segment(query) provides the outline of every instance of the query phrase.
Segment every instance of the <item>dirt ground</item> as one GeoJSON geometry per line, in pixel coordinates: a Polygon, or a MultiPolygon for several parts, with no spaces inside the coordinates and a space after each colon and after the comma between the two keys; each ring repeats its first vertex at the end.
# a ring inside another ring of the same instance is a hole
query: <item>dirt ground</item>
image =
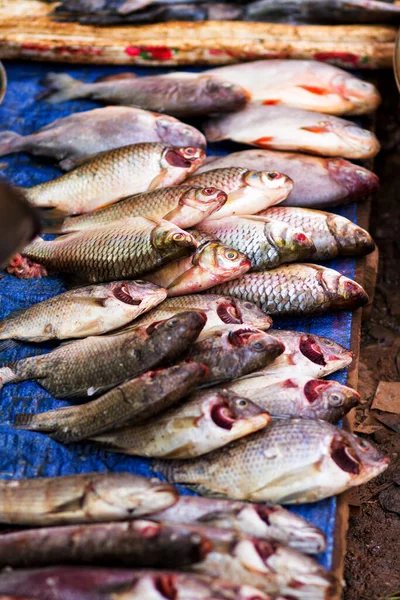
{"type": "Polygon", "coordinates": [[[391,463],[386,472],[351,496],[350,518],[345,567],[346,589],[344,595],[345,600],[389,600],[400,599],[400,415],[369,409],[375,394],[379,381],[400,382],[400,96],[389,72],[380,78],[379,86],[384,100],[377,119],[377,134],[382,144],[382,151],[376,161],[375,169],[381,180],[381,189],[373,204],[370,229],[379,249],[379,270],[374,302],[370,318],[363,323],[359,378],[359,390],[367,403],[356,411],[356,425],[362,424],[369,433],[361,433],[369,438],[391,457],[391,463]]]}

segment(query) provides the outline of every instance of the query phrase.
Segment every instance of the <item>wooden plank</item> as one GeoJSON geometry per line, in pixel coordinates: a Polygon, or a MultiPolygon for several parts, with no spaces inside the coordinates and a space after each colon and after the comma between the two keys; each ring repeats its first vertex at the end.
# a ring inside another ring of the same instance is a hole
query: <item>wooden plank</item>
{"type": "Polygon", "coordinates": [[[396,28],[388,26],[317,26],[225,21],[195,22],[175,22],[136,26],[99,27],[72,23],[58,23],[48,15],[57,3],[48,4],[37,0],[0,0],[0,58],[56,61],[74,63],[158,65],[226,64],[261,58],[290,58],[323,60],[348,68],[391,68],[396,34],[396,28]]]}

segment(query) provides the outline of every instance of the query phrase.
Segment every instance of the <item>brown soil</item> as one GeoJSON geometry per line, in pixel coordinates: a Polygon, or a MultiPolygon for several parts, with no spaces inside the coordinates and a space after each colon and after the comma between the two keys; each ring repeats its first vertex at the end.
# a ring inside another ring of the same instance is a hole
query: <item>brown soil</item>
{"type": "Polygon", "coordinates": [[[358,493],[350,496],[350,517],[345,568],[346,589],[344,593],[344,600],[378,600],[400,598],[400,415],[369,410],[379,381],[400,381],[400,97],[390,72],[380,76],[379,86],[384,100],[377,119],[377,134],[382,143],[383,149],[376,161],[376,171],[381,180],[381,189],[373,204],[370,229],[379,249],[379,270],[374,302],[370,319],[363,324],[359,376],[359,390],[367,404],[357,410],[355,423],[366,422],[378,428],[368,436],[391,458],[391,465],[381,476],[361,488],[358,493]]]}

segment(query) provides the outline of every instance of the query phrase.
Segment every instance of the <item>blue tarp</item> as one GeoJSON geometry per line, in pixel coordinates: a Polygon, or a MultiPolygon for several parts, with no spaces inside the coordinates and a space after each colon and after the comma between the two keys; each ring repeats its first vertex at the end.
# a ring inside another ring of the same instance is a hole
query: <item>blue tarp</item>
{"type": "MultiPolygon", "coordinates": [[[[152,475],[151,461],[105,452],[88,443],[64,446],[41,434],[14,430],[12,426],[15,413],[36,413],[68,405],[67,402],[56,400],[35,382],[26,382],[16,385],[8,385],[1,391],[0,436],[0,478],[19,478],[64,475],[94,471],[127,471],[148,476],[152,475]]],[[[0,107],[0,125],[2,130],[13,130],[21,134],[29,134],[60,117],[94,108],[98,105],[86,100],[75,101],[54,105],[35,100],[35,95],[42,89],[39,82],[50,71],[67,72],[71,75],[90,82],[99,76],[126,71],[126,67],[78,66],[13,62],[5,64],[8,76],[8,89],[3,103],[0,107]]],[[[43,279],[22,281],[6,274],[0,281],[0,320],[14,310],[24,308],[58,294],[67,288],[62,278],[53,276],[43,279]]],[[[18,154],[1,159],[1,174],[17,185],[27,187],[49,180],[60,175],[60,171],[48,161],[23,154],[18,154]]],[[[318,317],[275,320],[275,326],[287,329],[295,329],[329,337],[349,348],[352,318],[350,313],[342,312],[318,317]]],[[[316,503],[297,507],[292,509],[320,527],[327,535],[328,545],[326,552],[320,556],[321,562],[329,569],[332,562],[333,540],[337,501],[333,498],[316,503]]],[[[17,348],[0,356],[2,363],[42,352],[51,348],[51,344],[41,345],[40,349],[20,343],[17,348]]],[[[329,266],[350,277],[354,274],[354,260],[340,259],[331,262],[329,266]]],[[[210,149],[211,154],[226,154],[239,145],[227,144],[215,144],[210,149]]],[[[356,221],[356,205],[350,204],[334,211],[356,221]]],[[[346,383],[346,371],[329,376],[342,383],[346,383]]],[[[140,75],[147,74],[150,70],[138,68],[134,71],[140,75]]],[[[164,73],[169,69],[151,69],[151,73],[164,73]]],[[[182,488],[182,493],[190,493],[182,488]]]]}

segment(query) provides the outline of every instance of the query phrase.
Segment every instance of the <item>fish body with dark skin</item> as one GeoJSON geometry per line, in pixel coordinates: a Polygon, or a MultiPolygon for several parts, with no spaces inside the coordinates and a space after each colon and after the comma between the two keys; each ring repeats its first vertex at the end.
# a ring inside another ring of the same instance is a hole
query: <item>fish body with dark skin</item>
{"type": "Polygon", "coordinates": [[[153,520],[165,522],[176,522],[201,525],[230,530],[239,535],[243,534],[276,542],[292,547],[304,553],[313,554],[321,552],[326,548],[326,541],[323,532],[316,527],[299,516],[278,505],[256,503],[250,503],[214,498],[208,498],[193,496],[180,496],[175,504],[165,510],[152,515],[153,520]]]}
{"type": "Polygon", "coordinates": [[[307,60],[270,59],[225,66],[211,69],[205,73],[243,86],[251,97],[251,102],[260,104],[285,106],[335,115],[368,113],[377,109],[381,99],[378,91],[374,85],[358,78],[342,69],[319,61],[307,60]]]}
{"type": "Polygon", "coordinates": [[[333,310],[354,310],[367,303],[368,297],[362,286],[334,270],[317,265],[301,263],[283,265],[267,271],[248,273],[238,279],[217,286],[212,290],[218,293],[231,295],[242,300],[254,302],[263,310],[272,316],[287,315],[301,315],[318,314],[333,310]]]}
{"type": "Polygon", "coordinates": [[[258,271],[273,268],[283,263],[304,261],[315,257],[315,247],[313,241],[299,228],[291,227],[272,216],[270,221],[269,217],[251,216],[233,216],[222,219],[208,219],[197,225],[197,229],[215,237],[223,243],[245,254],[251,261],[252,270],[258,271]]]}
{"type": "Polygon", "coordinates": [[[138,277],[171,261],[192,254],[198,245],[190,234],[166,220],[153,221],[142,217],[135,217],[84,231],[78,231],[47,242],[38,237],[22,251],[22,256],[43,266],[46,270],[72,274],[92,283],[96,283],[138,277]]]}
{"type": "Polygon", "coordinates": [[[344,417],[349,411],[360,403],[360,396],[356,390],[340,384],[338,382],[311,378],[307,376],[296,376],[273,382],[270,375],[266,372],[257,376],[240,380],[226,384],[226,388],[234,393],[252,400],[261,407],[268,411],[272,416],[282,416],[297,417],[326,420],[331,423],[336,423],[344,417]]]}
{"type": "Polygon", "coordinates": [[[124,325],[132,321],[164,300],[168,294],[166,290],[147,282],[138,280],[113,282],[108,284],[93,285],[71,290],[22,310],[11,313],[0,323],[0,339],[11,339],[34,342],[41,342],[53,339],[62,339],[79,338],[106,333],[124,325]]]}
{"type": "Polygon", "coordinates": [[[137,425],[133,424],[118,430],[114,430],[93,438],[96,441],[106,445],[107,450],[133,455],[148,457],[175,458],[190,458],[202,455],[265,427],[271,420],[269,414],[254,403],[224,390],[210,391],[196,393],[180,406],[171,409],[148,422],[137,425]]]}
{"type": "Polygon", "coordinates": [[[294,227],[301,228],[306,234],[310,236],[315,245],[316,251],[312,259],[324,260],[334,258],[338,256],[363,256],[373,251],[375,247],[375,243],[368,232],[344,217],[328,212],[292,207],[273,207],[261,213],[264,217],[282,221],[294,227]]]}
{"type": "Polygon", "coordinates": [[[0,522],[8,525],[41,526],[121,520],[140,518],[167,508],[177,501],[178,493],[174,487],[155,478],[150,479],[127,473],[87,473],[79,475],[0,481],[0,522]]]}
{"type": "Polygon", "coordinates": [[[239,167],[217,169],[194,175],[186,180],[184,184],[200,186],[212,186],[223,190],[228,196],[226,203],[213,214],[213,219],[220,219],[234,215],[247,215],[257,213],[283,201],[289,194],[293,187],[293,181],[284,174],[276,171],[256,171],[243,168],[239,167]]]}
{"type": "Polygon", "coordinates": [[[92,100],[114,105],[134,106],[140,108],[181,118],[200,116],[221,112],[238,111],[246,105],[248,98],[246,91],[239,85],[208,76],[204,76],[193,73],[176,73],[168,76],[160,75],[140,77],[124,74],[105,77],[93,83],[85,83],[75,79],[66,74],[58,73],[49,73],[42,83],[46,90],[39,96],[52,104],[77,98],[87,98],[92,100]]]}
{"type": "Polygon", "coordinates": [[[274,422],[263,431],[253,434],[245,439],[234,442],[227,447],[200,458],[182,461],[156,461],[153,465],[154,472],[161,472],[169,482],[183,484],[203,495],[214,495],[234,499],[258,502],[275,502],[287,504],[312,502],[338,494],[352,487],[365,483],[385,470],[390,460],[367,441],[321,420],[301,419],[282,419],[274,422]]]}
{"type": "Polygon", "coordinates": [[[377,191],[379,187],[379,179],[373,172],[350,162],[342,158],[326,158],[293,152],[288,152],[260,149],[253,149],[236,152],[222,157],[212,156],[196,171],[195,175],[222,168],[239,167],[258,170],[274,170],[287,174],[295,183],[287,198],[281,202],[280,206],[300,207],[307,208],[330,207],[365,197],[377,191]]]}
{"type": "Polygon", "coordinates": [[[126,422],[137,423],[150,418],[154,419],[157,414],[167,409],[189,393],[202,382],[208,373],[207,367],[199,363],[187,361],[168,368],[148,371],[143,375],[117,386],[99,398],[81,405],[56,409],[44,413],[34,414],[17,414],[14,421],[14,427],[25,430],[45,432],[57,441],[65,443],[76,442],[91,437],[96,436],[123,426],[126,422]]]}
{"type": "Polygon", "coordinates": [[[210,544],[206,537],[187,531],[182,531],[179,525],[167,525],[144,520],[74,525],[25,530],[2,535],[0,539],[0,565],[18,568],[64,564],[89,564],[96,565],[165,568],[181,567],[202,560],[209,550],[210,544]]]}
{"type": "Polygon", "coordinates": [[[162,143],[168,146],[176,146],[205,148],[206,144],[204,136],[195,128],[183,123],[172,117],[158,114],[131,107],[108,106],[108,107],[77,113],[58,119],[33,133],[23,136],[11,131],[0,132],[0,156],[18,152],[26,152],[36,155],[49,157],[59,162],[62,169],[70,170],[82,159],[94,154],[123,146],[145,142],[162,143]]]}
{"type": "Polygon", "coordinates": [[[143,217],[151,219],[165,219],[183,228],[192,227],[204,219],[210,217],[212,213],[221,208],[227,200],[227,195],[223,191],[211,186],[203,188],[186,185],[168,187],[133,195],[107,207],[82,215],[65,218],[61,223],[54,226],[48,231],[55,233],[69,233],[94,228],[132,217],[143,217]]]}
{"type": "MultiPolygon", "coordinates": [[[[171,263],[145,276],[145,279],[157,285],[165,287],[169,297],[191,294],[204,291],[220,283],[234,279],[249,271],[252,264],[248,256],[232,247],[221,243],[212,241],[199,246],[196,252],[191,256],[171,263]]],[[[191,235],[197,240],[196,232],[190,231],[191,235]]]]}
{"type": "Polygon", "coordinates": [[[100,394],[128,379],[136,377],[166,361],[174,360],[187,350],[190,345],[196,340],[205,323],[205,318],[200,312],[188,311],[168,319],[156,328],[143,327],[117,335],[91,337],[63,345],[49,353],[32,357],[9,363],[0,369],[0,385],[28,380],[36,380],[55,397],[66,398],[74,396],[89,397],[100,394]]]}
{"type": "Polygon", "coordinates": [[[258,147],[278,150],[306,152],[317,155],[355,159],[364,159],[373,157],[378,153],[380,146],[376,136],[368,130],[362,129],[351,122],[331,115],[281,106],[251,105],[236,113],[210,119],[203,127],[208,141],[213,142],[228,139],[258,147]]]}
{"type": "Polygon", "coordinates": [[[148,191],[158,188],[179,184],[204,162],[205,152],[202,148],[188,147],[171,147],[158,143],[144,143],[124,146],[100,153],[83,160],[76,168],[56,179],[28,188],[23,188],[24,193],[29,201],[36,206],[49,209],[49,214],[68,215],[80,214],[106,206],[132,194],[148,191]]]}

